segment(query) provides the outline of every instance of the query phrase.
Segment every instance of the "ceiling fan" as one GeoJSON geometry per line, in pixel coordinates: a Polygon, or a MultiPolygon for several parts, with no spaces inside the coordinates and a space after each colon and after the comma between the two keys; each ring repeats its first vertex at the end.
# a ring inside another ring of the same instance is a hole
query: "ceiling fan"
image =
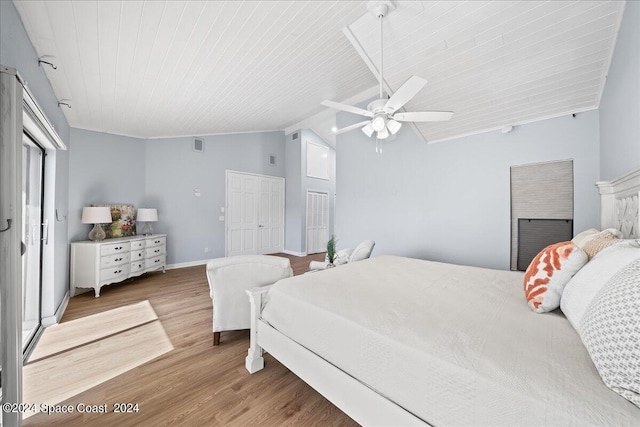
{"type": "Polygon", "coordinates": [[[389,99],[383,98],[383,19],[389,10],[388,4],[381,2],[372,2],[369,8],[380,21],[380,98],[369,103],[366,110],[361,108],[328,100],[321,102],[324,106],[364,116],[370,119],[337,130],[333,133],[339,134],[360,128],[370,138],[376,131],[376,139],[383,140],[399,131],[403,122],[427,122],[448,121],[452,116],[454,112],[446,111],[402,112],[397,112],[418,93],[428,81],[417,76],[411,76],[389,99]]]}

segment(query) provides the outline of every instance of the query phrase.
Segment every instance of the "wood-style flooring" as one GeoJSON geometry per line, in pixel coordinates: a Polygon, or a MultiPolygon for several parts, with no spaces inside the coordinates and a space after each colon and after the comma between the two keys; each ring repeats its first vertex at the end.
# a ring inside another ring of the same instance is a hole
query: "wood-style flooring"
{"type": "MultiPolygon", "coordinates": [[[[78,403],[89,405],[107,404],[108,414],[73,413],[48,415],[40,413],[25,420],[23,426],[279,426],[352,426],[357,424],[323,397],[269,355],[265,355],[266,368],[252,376],[245,370],[244,361],[248,347],[248,331],[222,332],[220,347],[212,347],[212,307],[204,265],[158,273],[152,273],[126,283],[103,287],[100,298],[94,298],[92,293],[83,294],[71,299],[63,318],[62,323],[126,305],[148,300],[155,311],[174,348],[165,354],[62,402],[75,408],[78,403]],[[113,404],[138,403],[139,412],[113,413],[113,404]]],[[[310,260],[323,260],[324,253],[306,257],[290,257],[295,275],[307,271],[310,260]]]]}

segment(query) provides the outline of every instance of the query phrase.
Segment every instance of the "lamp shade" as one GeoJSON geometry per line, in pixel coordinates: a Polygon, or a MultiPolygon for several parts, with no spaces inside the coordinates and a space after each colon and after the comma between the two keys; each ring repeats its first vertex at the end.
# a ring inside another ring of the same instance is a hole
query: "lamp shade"
{"type": "Polygon", "coordinates": [[[154,222],[158,221],[158,218],[157,209],[153,208],[139,208],[137,212],[137,216],[136,219],[137,221],[146,222],[154,222]]]}
{"type": "Polygon", "coordinates": [[[83,207],[81,223],[86,224],[112,223],[111,211],[109,207],[83,207]]]}

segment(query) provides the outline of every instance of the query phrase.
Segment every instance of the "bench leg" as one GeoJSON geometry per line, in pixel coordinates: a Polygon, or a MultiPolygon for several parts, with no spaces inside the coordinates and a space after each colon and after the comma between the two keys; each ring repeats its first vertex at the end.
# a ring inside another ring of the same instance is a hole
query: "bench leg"
{"type": "Polygon", "coordinates": [[[214,332],[213,335],[213,346],[218,346],[220,342],[220,332],[214,332]]]}

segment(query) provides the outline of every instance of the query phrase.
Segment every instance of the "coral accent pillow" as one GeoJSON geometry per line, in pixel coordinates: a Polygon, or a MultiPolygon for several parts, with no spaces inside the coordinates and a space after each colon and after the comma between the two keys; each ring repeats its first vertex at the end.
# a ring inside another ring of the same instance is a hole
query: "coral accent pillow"
{"type": "Polygon", "coordinates": [[[545,247],[532,261],[525,272],[524,283],[525,296],[530,307],[536,313],[548,312],[559,308],[562,293],[565,286],[577,271],[588,262],[587,254],[571,241],[558,243],[545,247]]]}

